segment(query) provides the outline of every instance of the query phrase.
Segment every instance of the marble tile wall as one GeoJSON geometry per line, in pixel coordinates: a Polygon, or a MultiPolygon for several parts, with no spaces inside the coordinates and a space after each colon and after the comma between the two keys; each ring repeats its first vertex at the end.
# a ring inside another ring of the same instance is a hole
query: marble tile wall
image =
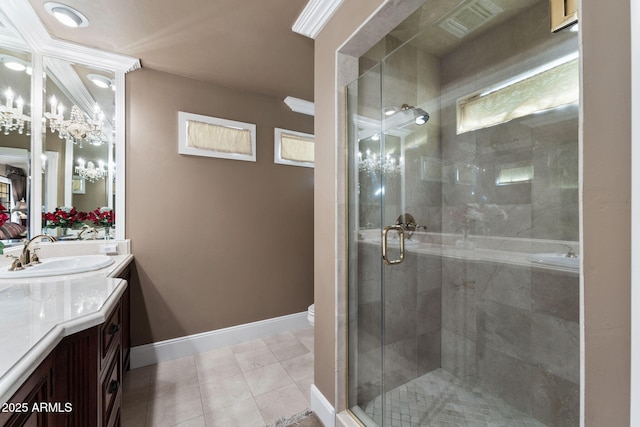
{"type": "Polygon", "coordinates": [[[458,135],[456,101],[507,80],[532,68],[577,50],[577,35],[568,33],[551,34],[547,29],[548,6],[545,2],[539,2],[524,13],[505,23],[498,26],[441,58],[441,135],[444,172],[443,179],[443,232],[461,233],[464,227],[472,234],[512,237],[578,241],[578,109],[576,105],[532,115],[487,128],[458,135]],[[500,169],[515,166],[533,166],[534,175],[531,181],[505,185],[496,185],[500,169]],[[458,214],[469,204],[477,204],[484,209],[485,218],[466,224],[458,214]],[[504,49],[486,49],[482,46],[504,46],[504,49]]]}
{"type": "Polygon", "coordinates": [[[579,305],[579,275],[555,271],[468,260],[443,259],[443,274],[442,367],[467,382],[481,387],[487,392],[504,400],[517,409],[550,426],[579,425],[579,382],[580,350],[578,317],[579,305]]]}
{"type": "MultiPolygon", "coordinates": [[[[527,58],[544,57],[548,51],[578,48],[568,34],[554,36],[541,24],[547,5],[540,2],[524,17],[496,28],[442,59],[443,93],[441,128],[442,150],[445,167],[443,187],[443,232],[462,233],[465,227],[470,234],[576,242],[579,238],[578,203],[578,106],[571,106],[514,120],[503,124],[458,135],[456,131],[456,99],[482,89],[484,85],[509,78],[508,70],[526,65],[527,58]],[[502,167],[533,166],[534,175],[530,181],[500,186],[497,178],[502,167]],[[512,46],[487,56],[481,46],[512,46]],[[468,207],[471,203],[480,214],[480,219],[467,220],[468,207]]],[[[579,275],[469,260],[444,259],[443,263],[442,304],[442,367],[462,379],[504,400],[517,409],[550,426],[579,425],[579,275]]]]}
{"type": "MultiPolygon", "coordinates": [[[[388,36],[369,52],[369,56],[361,59],[360,67],[368,67],[366,73],[350,86],[350,93],[357,92],[357,108],[353,108],[357,114],[374,122],[380,121],[382,108],[389,107],[399,109],[404,104],[425,109],[431,115],[428,124],[422,126],[404,123],[397,127],[389,125],[388,121],[379,124],[386,132],[381,140],[362,139],[358,141],[359,150],[364,156],[367,149],[378,155],[390,155],[398,163],[402,156],[405,167],[404,176],[359,173],[359,223],[362,228],[380,228],[381,224],[393,224],[400,214],[407,212],[413,215],[418,223],[434,231],[441,231],[441,217],[442,193],[441,182],[422,179],[423,158],[441,160],[439,99],[440,95],[440,63],[436,57],[408,45],[390,55],[386,56],[401,44],[398,40],[388,36]],[[383,58],[382,62],[374,66],[366,65],[373,61],[378,61],[383,58]],[[384,194],[384,210],[381,204],[381,194],[384,194]]],[[[394,116],[388,119],[393,122],[394,116]]]]}
{"type": "Polygon", "coordinates": [[[363,404],[381,394],[383,377],[386,387],[390,389],[440,367],[442,315],[441,279],[442,275],[440,257],[408,253],[403,264],[396,266],[387,266],[381,271],[379,245],[361,244],[358,249],[358,268],[361,274],[358,283],[357,326],[357,343],[357,352],[351,350],[358,381],[356,390],[358,402],[363,404]]]}

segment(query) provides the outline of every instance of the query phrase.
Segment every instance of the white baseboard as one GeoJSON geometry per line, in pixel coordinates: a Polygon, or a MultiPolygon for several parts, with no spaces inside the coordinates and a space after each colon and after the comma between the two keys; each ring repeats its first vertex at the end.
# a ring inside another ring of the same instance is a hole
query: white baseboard
{"type": "Polygon", "coordinates": [[[291,330],[302,329],[310,326],[307,320],[307,312],[298,313],[235,326],[144,345],[132,347],[130,357],[130,365],[132,369],[182,357],[193,355],[240,343],[273,335],[291,330]]]}
{"type": "Polygon", "coordinates": [[[314,384],[312,383],[310,393],[311,409],[318,417],[321,421],[325,427],[335,427],[335,409],[331,404],[314,384]]]}

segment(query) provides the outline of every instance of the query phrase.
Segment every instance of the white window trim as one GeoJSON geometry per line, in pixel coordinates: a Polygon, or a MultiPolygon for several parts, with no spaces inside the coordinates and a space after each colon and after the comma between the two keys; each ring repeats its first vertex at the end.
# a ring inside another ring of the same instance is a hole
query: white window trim
{"type": "Polygon", "coordinates": [[[314,162],[310,162],[296,161],[287,159],[283,159],[281,155],[281,140],[283,134],[287,134],[303,138],[314,140],[315,136],[311,134],[300,132],[279,128],[275,128],[274,137],[274,163],[279,164],[295,166],[314,168],[314,162]]]}
{"type": "Polygon", "coordinates": [[[179,154],[219,158],[255,162],[256,160],[256,125],[254,124],[213,117],[179,111],[178,115],[179,123],[179,154]],[[189,146],[187,137],[188,123],[191,121],[198,122],[241,130],[246,130],[250,132],[251,148],[251,154],[227,152],[196,148],[189,146]]]}

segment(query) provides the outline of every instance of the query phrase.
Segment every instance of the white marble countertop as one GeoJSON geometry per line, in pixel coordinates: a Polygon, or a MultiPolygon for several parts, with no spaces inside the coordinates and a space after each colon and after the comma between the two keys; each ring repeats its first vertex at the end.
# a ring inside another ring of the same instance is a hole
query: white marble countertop
{"type": "MultiPolygon", "coordinates": [[[[91,272],[61,276],[26,279],[0,279],[0,404],[7,402],[21,385],[64,337],[103,323],[110,312],[117,304],[127,286],[126,280],[115,278],[129,263],[133,257],[129,253],[113,256],[115,262],[108,267],[91,272]]],[[[69,255],[68,251],[63,251],[61,255],[69,255]]],[[[84,253],[91,252],[83,248],[84,253]]]]}

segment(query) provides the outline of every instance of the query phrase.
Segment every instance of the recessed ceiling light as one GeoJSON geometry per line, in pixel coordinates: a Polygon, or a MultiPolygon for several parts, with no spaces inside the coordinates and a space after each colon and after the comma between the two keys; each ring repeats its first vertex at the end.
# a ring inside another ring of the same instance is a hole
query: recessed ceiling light
{"type": "Polygon", "coordinates": [[[394,114],[398,111],[397,107],[385,107],[383,110],[384,115],[389,116],[393,115],[394,114]]]}
{"type": "Polygon", "coordinates": [[[6,67],[12,70],[19,71],[24,71],[26,68],[27,67],[19,62],[10,61],[12,62],[4,62],[5,67],[6,67]]]}
{"type": "Polygon", "coordinates": [[[87,77],[90,80],[97,86],[101,88],[108,88],[112,86],[113,84],[112,80],[105,76],[98,74],[88,74],[87,77]]]}
{"type": "Polygon", "coordinates": [[[48,2],[44,4],[45,10],[53,16],[60,22],[65,25],[71,27],[85,27],[89,25],[89,21],[83,14],[71,7],[66,5],[54,2],[48,2]]]}
{"type": "Polygon", "coordinates": [[[0,61],[8,68],[15,71],[24,71],[27,67],[27,63],[19,58],[14,57],[10,55],[6,55],[2,54],[0,57],[0,61]]]}

